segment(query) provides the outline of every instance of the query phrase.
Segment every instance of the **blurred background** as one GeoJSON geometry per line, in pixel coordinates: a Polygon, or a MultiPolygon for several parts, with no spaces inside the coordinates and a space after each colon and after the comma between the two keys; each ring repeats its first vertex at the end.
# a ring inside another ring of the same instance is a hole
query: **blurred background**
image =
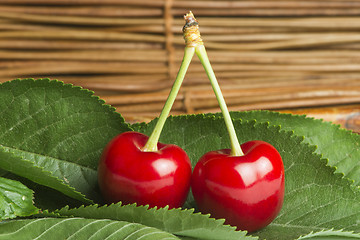
{"type": "MultiPolygon", "coordinates": [[[[128,122],[147,121],[159,115],[174,80],[182,59],[184,44],[182,36],[183,16],[190,9],[198,19],[202,36],[215,72],[230,110],[237,111],[263,109],[301,114],[332,121],[356,132],[360,131],[360,1],[329,0],[325,1],[297,0],[282,1],[278,0],[150,0],[0,0],[0,82],[27,77],[56,79],[92,90],[109,104],[113,105],[128,122]]],[[[184,114],[214,112],[220,111],[205,72],[195,56],[187,74],[171,114],[184,114]]]]}

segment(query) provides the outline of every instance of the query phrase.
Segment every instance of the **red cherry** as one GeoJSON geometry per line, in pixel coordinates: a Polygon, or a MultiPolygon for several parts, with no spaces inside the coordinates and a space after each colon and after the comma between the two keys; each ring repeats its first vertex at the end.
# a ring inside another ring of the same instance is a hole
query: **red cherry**
{"type": "Polygon", "coordinates": [[[271,223],[280,211],[282,206],[284,194],[284,169],[281,157],[277,150],[271,144],[261,141],[250,141],[240,145],[245,155],[241,156],[230,156],[230,149],[209,152],[202,156],[194,169],[191,188],[199,209],[203,213],[210,213],[212,217],[219,218],[225,218],[225,223],[236,226],[238,230],[245,230],[252,232],[260,229],[271,223]]]}
{"type": "Polygon", "coordinates": [[[148,205],[151,207],[164,207],[167,205],[171,208],[181,207],[185,202],[190,187],[191,175],[191,164],[186,152],[176,145],[157,143],[158,151],[152,152],[142,150],[148,139],[146,135],[136,132],[126,132],[117,136],[109,142],[102,154],[98,169],[98,179],[100,188],[104,198],[109,203],[121,201],[125,204],[136,203],[139,205],[148,205]]]}

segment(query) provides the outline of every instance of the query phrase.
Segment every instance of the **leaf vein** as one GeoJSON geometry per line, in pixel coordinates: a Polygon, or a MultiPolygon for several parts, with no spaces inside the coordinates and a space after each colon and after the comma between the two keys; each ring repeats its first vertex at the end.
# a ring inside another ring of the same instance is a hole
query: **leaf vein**
{"type": "MultiPolygon", "coordinates": [[[[344,216],[334,219],[329,220],[324,222],[319,223],[313,226],[318,226],[326,224],[331,222],[338,221],[342,219],[348,218],[354,216],[358,215],[359,213],[360,212],[357,212],[353,213],[349,215],[344,216]]],[[[359,224],[355,224],[353,225],[357,225],[359,224]]]]}
{"type": "Polygon", "coordinates": [[[110,220],[102,219],[97,219],[93,221],[88,224],[87,224],[83,226],[75,232],[73,233],[69,236],[68,236],[67,240],[69,240],[75,236],[77,234],[90,226],[95,224],[95,225],[100,222],[108,221],[110,220]]]}
{"type": "Polygon", "coordinates": [[[331,205],[335,203],[336,202],[340,201],[342,199],[336,199],[333,201],[329,202],[326,204],[319,206],[315,208],[313,208],[309,211],[308,211],[301,215],[293,219],[292,219],[286,223],[285,223],[286,225],[299,219],[305,216],[305,215],[312,214],[312,213],[317,211],[323,208],[331,205]]]}
{"type": "MultiPolygon", "coordinates": [[[[36,112],[28,114],[27,117],[24,118],[19,121],[15,122],[15,124],[13,125],[5,131],[4,132],[1,136],[0,134],[0,139],[15,127],[20,125],[28,120],[33,118],[33,116],[37,115],[39,113],[49,107],[57,103],[63,99],[65,98],[60,98],[54,101],[50,104],[45,105],[37,110],[36,112]]],[[[22,94],[17,96],[18,97],[24,95],[24,97],[27,92],[32,89],[29,89],[22,94]]],[[[9,105],[10,107],[10,104],[9,105]]]]}
{"type": "MultiPolygon", "coordinates": [[[[111,227],[111,226],[116,224],[119,222],[113,221],[108,224],[99,229],[98,229],[96,233],[98,233],[107,228],[111,227]]],[[[95,234],[93,234],[88,240],[94,239],[93,238],[97,239],[99,238],[95,238],[95,234]]],[[[104,240],[106,240],[105,238],[104,240]]]]}
{"type": "Polygon", "coordinates": [[[142,231],[150,229],[150,227],[145,227],[138,229],[127,236],[124,240],[126,240],[130,238],[132,236],[142,231]]]}
{"type": "Polygon", "coordinates": [[[49,228],[48,228],[37,237],[32,240],[34,240],[38,239],[42,236],[46,234],[46,233],[50,231],[56,227],[64,223],[65,222],[69,221],[73,221],[78,219],[80,218],[67,218],[69,219],[65,219],[58,222],[54,224],[49,228]]]}
{"type": "MultiPolygon", "coordinates": [[[[24,153],[36,156],[48,158],[55,161],[63,162],[67,164],[74,165],[80,168],[83,168],[92,171],[97,171],[89,167],[78,164],[74,162],[69,162],[65,160],[57,158],[42,154],[31,152],[23,150],[10,147],[5,146],[0,144],[0,147],[3,147],[4,149],[8,149],[8,150],[16,155],[18,155],[14,152],[18,151],[19,152],[24,152],[24,153]]],[[[35,164],[35,162],[28,159],[25,160],[27,160],[34,163],[35,166],[42,167],[35,164]]]]}
{"type": "MultiPolygon", "coordinates": [[[[109,239],[111,237],[116,235],[119,231],[123,231],[124,229],[129,227],[133,225],[137,225],[134,223],[129,223],[127,224],[126,224],[120,228],[118,229],[114,232],[104,239],[105,240],[109,239]]],[[[125,240],[127,238],[123,239],[125,240]]]]}

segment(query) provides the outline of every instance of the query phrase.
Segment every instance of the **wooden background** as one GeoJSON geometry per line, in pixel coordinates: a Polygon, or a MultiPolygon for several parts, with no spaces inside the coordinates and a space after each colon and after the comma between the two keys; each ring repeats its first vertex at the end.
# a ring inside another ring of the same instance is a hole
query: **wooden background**
{"type": "MultiPolygon", "coordinates": [[[[210,0],[128,0],[0,0],[0,82],[27,77],[37,78],[48,77],[88,88],[112,105],[129,121],[146,121],[159,115],[181,62],[184,45],[182,37],[183,15],[191,9],[199,21],[201,31],[209,56],[230,110],[266,109],[303,114],[332,121],[356,132],[360,132],[360,1],[260,0],[245,1],[227,0],[220,1],[210,0]]],[[[174,105],[172,114],[215,112],[220,111],[203,68],[195,57],[184,80],[184,84],[174,105]]]]}

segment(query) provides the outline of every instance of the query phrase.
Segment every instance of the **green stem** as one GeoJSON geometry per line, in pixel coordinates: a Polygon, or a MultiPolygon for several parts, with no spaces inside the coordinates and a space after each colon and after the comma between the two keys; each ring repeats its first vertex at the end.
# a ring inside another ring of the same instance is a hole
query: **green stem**
{"type": "Polygon", "coordinates": [[[148,140],[144,147],[141,149],[144,151],[157,151],[157,145],[161,132],[175,100],[184,78],[195,52],[195,47],[185,47],[183,59],[178,73],[175,81],[170,92],[165,104],[160,115],[155,127],[148,140]]]}
{"type": "Polygon", "coordinates": [[[210,81],[215,94],[217,99],[225,121],[226,127],[230,138],[231,146],[231,155],[234,156],[240,156],[244,155],[239,143],[237,137],[230,115],[219,85],[214,72],[212,68],[205,49],[204,45],[199,45],[195,47],[195,51],[201,62],[205,70],[210,81]]]}

